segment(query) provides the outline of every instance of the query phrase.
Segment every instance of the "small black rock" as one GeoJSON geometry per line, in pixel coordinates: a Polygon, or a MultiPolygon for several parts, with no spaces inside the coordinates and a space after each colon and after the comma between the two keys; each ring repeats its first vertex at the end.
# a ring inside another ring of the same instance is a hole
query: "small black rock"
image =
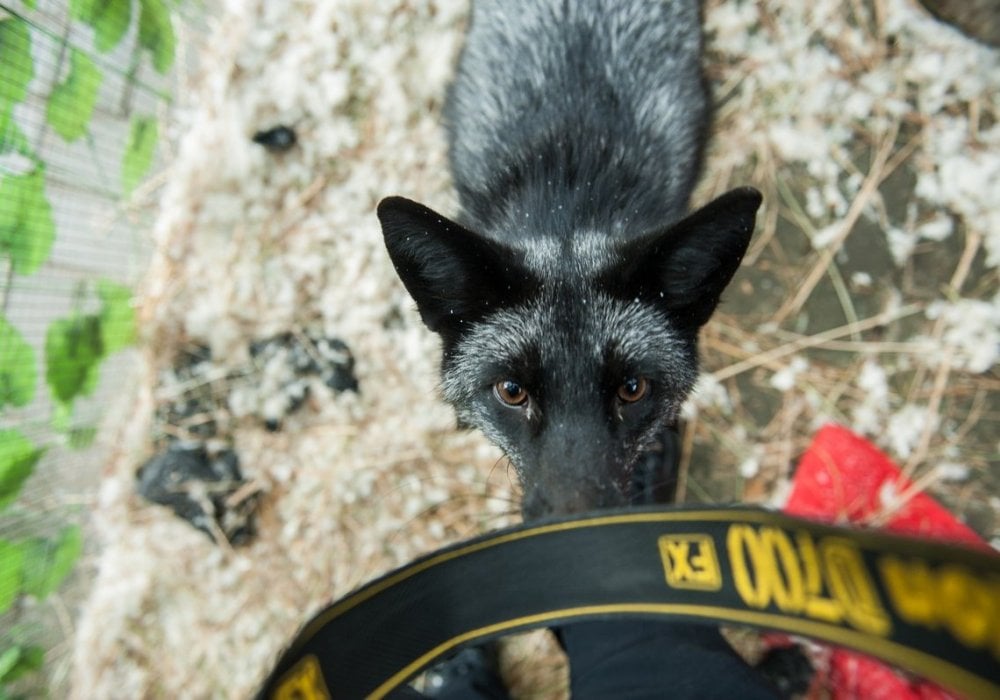
{"type": "Polygon", "coordinates": [[[293,129],[284,125],[280,125],[266,130],[259,131],[253,135],[252,140],[263,147],[270,152],[275,153],[279,153],[287,151],[293,147],[297,142],[297,138],[293,129]]]}
{"type": "Polygon", "coordinates": [[[166,450],[148,460],[137,472],[137,491],[147,500],[171,508],[175,513],[214,540],[220,531],[230,543],[236,545],[248,542],[255,532],[253,517],[256,507],[256,494],[250,494],[234,502],[232,496],[247,483],[242,477],[237,454],[227,449],[213,455],[209,454],[204,446],[172,442],[166,450]]]}
{"type": "Polygon", "coordinates": [[[348,346],[342,340],[335,338],[316,340],[316,346],[326,362],[326,366],[320,370],[324,381],[329,388],[337,392],[350,391],[357,393],[359,389],[358,382],[354,373],[355,360],[348,346]]]}

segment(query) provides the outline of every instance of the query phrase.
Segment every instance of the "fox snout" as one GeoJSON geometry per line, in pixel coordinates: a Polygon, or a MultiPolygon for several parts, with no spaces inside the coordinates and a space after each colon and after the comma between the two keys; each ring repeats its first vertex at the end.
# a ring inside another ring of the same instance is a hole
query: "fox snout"
{"type": "Polygon", "coordinates": [[[568,431],[564,430],[551,436],[527,461],[518,465],[524,491],[522,509],[524,519],[530,520],[548,516],[568,515],[600,509],[624,506],[628,501],[628,473],[620,446],[586,431],[568,431]]]}
{"type": "Polygon", "coordinates": [[[627,504],[627,498],[622,489],[615,484],[582,481],[568,482],[549,480],[545,482],[525,482],[522,506],[522,513],[525,520],[533,520],[549,516],[570,515],[605,508],[621,507],[627,504]]]}

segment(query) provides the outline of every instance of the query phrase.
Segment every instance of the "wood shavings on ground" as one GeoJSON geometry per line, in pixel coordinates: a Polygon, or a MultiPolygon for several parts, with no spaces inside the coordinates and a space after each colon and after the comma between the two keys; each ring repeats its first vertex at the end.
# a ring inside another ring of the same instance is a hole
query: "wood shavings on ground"
{"type": "MultiPolygon", "coordinates": [[[[321,605],[418,554],[517,519],[515,476],[497,450],[478,434],[460,431],[436,391],[437,342],[423,328],[385,253],[373,208],[381,197],[399,193],[453,213],[440,111],[468,10],[461,0],[226,1],[196,47],[199,69],[186,77],[170,130],[177,148],[160,199],[154,258],[142,294],[145,363],[134,389],[135,407],[105,473],[94,518],[101,544],[94,585],[76,630],[73,693],[78,698],[247,698],[299,626],[321,605]],[[163,380],[191,346],[205,347],[207,375],[219,384],[212,439],[237,451],[243,475],[261,494],[256,538],[246,547],[219,546],[166,509],[143,502],[135,493],[135,470],[155,452],[154,434],[172,390],[163,380]],[[254,345],[275,337],[337,338],[351,350],[358,392],[336,390],[307,378],[292,401],[229,392],[226,378],[251,371],[254,345]],[[263,148],[253,136],[286,125],[297,135],[288,150],[263,148]],[[281,418],[277,431],[258,412],[281,418]]],[[[978,304],[996,304],[999,178],[1000,73],[996,51],[975,44],[903,0],[801,3],[772,1],[710,4],[705,13],[711,47],[706,62],[720,106],[700,201],[733,184],[753,184],[765,190],[767,203],[754,249],[704,342],[708,373],[688,411],[684,483],[690,499],[766,500],[781,491],[793,459],[822,420],[838,419],[890,445],[879,432],[917,405],[926,415],[907,444],[918,467],[941,458],[974,481],[985,478],[994,444],[969,416],[988,417],[997,394],[994,354],[968,338],[995,338],[997,319],[978,304]],[[965,309],[992,329],[962,332],[965,309]]],[[[973,494],[984,535],[1000,527],[987,488],[973,494]]],[[[550,642],[529,638],[522,647],[555,658],[550,642]]],[[[549,698],[565,685],[558,678],[531,684],[549,698]]]]}
{"type": "Polygon", "coordinates": [[[384,253],[373,205],[386,193],[401,192],[449,206],[443,138],[436,120],[464,13],[463,3],[389,3],[378,13],[363,2],[278,4],[232,3],[216,18],[176,122],[178,153],[170,168],[155,233],[157,248],[141,306],[147,364],[127,442],[105,475],[96,516],[104,543],[94,588],[78,629],[74,692],[79,697],[247,697],[292,635],[315,609],[378,574],[449,541],[507,523],[516,508],[512,482],[500,455],[478,435],[456,431],[453,416],[435,395],[438,348],[421,326],[384,253]],[[220,547],[166,509],[143,502],[134,492],[134,472],[150,454],[154,412],[170,391],[157,379],[175,363],[182,347],[204,345],[216,378],[248,364],[252,344],[283,333],[303,333],[315,329],[345,341],[354,356],[358,391],[337,393],[320,383],[312,386],[305,406],[287,415],[276,433],[236,406],[221,405],[226,418],[215,439],[229,443],[239,456],[243,474],[262,491],[257,538],[246,547],[220,547]],[[294,128],[298,143],[285,153],[272,154],[251,140],[254,133],[282,123],[294,128]]]}

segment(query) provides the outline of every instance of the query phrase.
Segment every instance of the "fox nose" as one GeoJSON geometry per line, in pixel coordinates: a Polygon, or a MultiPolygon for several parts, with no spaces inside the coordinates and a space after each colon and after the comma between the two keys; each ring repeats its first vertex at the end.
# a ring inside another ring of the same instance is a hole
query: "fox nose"
{"type": "Polygon", "coordinates": [[[614,440],[608,435],[600,415],[575,415],[552,420],[553,429],[541,437],[538,451],[522,465],[525,497],[522,504],[522,511],[526,518],[574,514],[604,508],[626,505],[627,483],[619,483],[622,469],[616,454],[614,440]]]}
{"type": "Polygon", "coordinates": [[[522,505],[522,511],[526,520],[549,516],[571,515],[606,508],[623,506],[627,504],[625,496],[618,487],[610,483],[606,484],[581,479],[552,481],[547,479],[539,482],[532,489],[527,490],[522,505]]]}

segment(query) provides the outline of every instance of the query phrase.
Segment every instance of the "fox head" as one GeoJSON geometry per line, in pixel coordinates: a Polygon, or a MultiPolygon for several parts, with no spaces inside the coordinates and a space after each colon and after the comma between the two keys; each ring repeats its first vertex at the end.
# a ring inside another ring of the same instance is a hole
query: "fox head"
{"type": "Polygon", "coordinates": [[[630,500],[629,487],[632,467],[660,430],[674,422],[697,377],[697,334],[716,308],[722,292],[740,264],[749,243],[761,197],[753,188],[733,189],[677,223],[629,239],[585,230],[569,237],[546,237],[544,230],[508,241],[474,232],[413,201],[398,197],[384,199],[377,209],[389,255],[425,324],[442,338],[442,392],[464,422],[480,429],[512,459],[523,486],[523,514],[529,518],[624,505],[630,500]]]}

